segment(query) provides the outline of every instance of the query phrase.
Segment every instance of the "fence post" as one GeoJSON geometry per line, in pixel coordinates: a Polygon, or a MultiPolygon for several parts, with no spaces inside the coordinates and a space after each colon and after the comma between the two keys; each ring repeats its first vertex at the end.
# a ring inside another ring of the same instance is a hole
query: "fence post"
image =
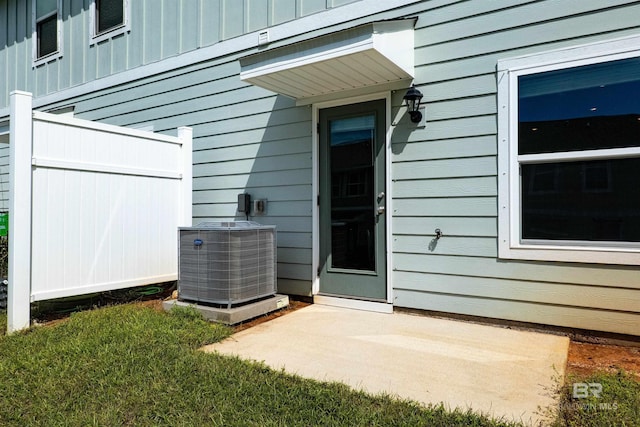
{"type": "Polygon", "coordinates": [[[182,198],[180,207],[181,211],[179,222],[179,226],[183,226],[187,227],[192,225],[192,199],[193,177],[192,169],[193,165],[192,150],[192,128],[188,127],[178,127],[178,137],[182,143],[181,149],[182,157],[182,169],[181,190],[182,198]]]}
{"type": "Polygon", "coordinates": [[[9,189],[9,215],[8,284],[7,329],[8,333],[30,327],[31,266],[31,230],[32,148],[32,95],[26,92],[15,91],[10,94],[10,166],[9,189]]]}

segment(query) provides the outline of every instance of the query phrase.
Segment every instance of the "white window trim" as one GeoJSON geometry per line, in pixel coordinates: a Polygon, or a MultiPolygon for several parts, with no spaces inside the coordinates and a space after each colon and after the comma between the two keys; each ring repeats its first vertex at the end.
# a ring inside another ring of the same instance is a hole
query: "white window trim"
{"type": "Polygon", "coordinates": [[[538,163],[551,160],[560,161],[625,158],[631,155],[640,155],[640,147],[595,150],[566,153],[550,153],[518,156],[517,152],[518,136],[518,77],[522,75],[580,66],[640,56],[640,35],[567,48],[514,58],[499,60],[497,70],[498,100],[498,258],[511,259],[631,265],[640,265],[640,245],[622,242],[614,245],[598,242],[591,242],[587,245],[583,242],[554,242],[544,241],[523,243],[520,239],[520,163],[538,163]]]}
{"type": "Polygon", "coordinates": [[[96,17],[96,4],[95,0],[92,0],[89,7],[90,21],[90,35],[89,33],[90,46],[98,43],[102,41],[107,40],[119,35],[130,31],[131,11],[130,0],[124,0],[123,4],[124,8],[123,24],[115,27],[103,33],[96,34],[96,28],[97,24],[96,17]]]}
{"type": "Polygon", "coordinates": [[[56,0],[56,11],[41,18],[45,19],[56,13],[57,15],[57,45],[58,49],[54,52],[39,58],[38,55],[37,28],[36,5],[36,0],[32,0],[32,67],[34,68],[40,65],[57,59],[63,56],[63,43],[62,45],[63,38],[62,15],[62,0],[56,0]]]}

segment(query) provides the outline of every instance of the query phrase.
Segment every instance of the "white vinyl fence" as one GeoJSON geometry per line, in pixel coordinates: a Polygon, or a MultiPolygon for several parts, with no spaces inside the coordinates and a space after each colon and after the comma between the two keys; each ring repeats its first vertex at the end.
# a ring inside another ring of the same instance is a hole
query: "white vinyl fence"
{"type": "Polygon", "coordinates": [[[192,134],[190,128],[178,128],[178,137],[173,137],[32,111],[31,94],[15,91],[11,96],[10,134],[9,249],[8,330],[13,331],[28,327],[30,322],[30,302],[177,280],[177,227],[192,225],[192,134]]]}

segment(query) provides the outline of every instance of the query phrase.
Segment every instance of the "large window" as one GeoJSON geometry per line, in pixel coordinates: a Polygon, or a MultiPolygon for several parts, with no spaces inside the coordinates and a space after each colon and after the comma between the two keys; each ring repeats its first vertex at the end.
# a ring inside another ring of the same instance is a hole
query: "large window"
{"type": "Polygon", "coordinates": [[[640,53],[628,48],[627,40],[575,50],[572,57],[567,51],[503,61],[499,64],[500,134],[499,223],[500,257],[510,258],[607,263],[640,264],[640,53]]]}
{"type": "Polygon", "coordinates": [[[91,4],[91,17],[92,37],[91,42],[96,43],[123,33],[129,30],[129,4],[128,0],[94,0],[91,4]]]}
{"type": "Polygon", "coordinates": [[[61,44],[61,19],[60,21],[61,0],[33,0],[32,4],[33,18],[33,30],[32,34],[34,66],[56,58],[61,55],[60,42],[61,44]]]}

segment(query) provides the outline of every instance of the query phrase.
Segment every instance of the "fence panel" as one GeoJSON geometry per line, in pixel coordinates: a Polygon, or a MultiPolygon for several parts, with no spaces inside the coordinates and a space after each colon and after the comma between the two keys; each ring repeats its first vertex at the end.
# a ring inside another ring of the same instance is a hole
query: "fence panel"
{"type": "MultiPolygon", "coordinates": [[[[17,238],[28,238],[30,242],[30,278],[24,278],[24,271],[10,262],[10,292],[13,287],[18,295],[23,295],[21,286],[29,286],[30,301],[44,300],[168,281],[177,279],[177,227],[191,225],[191,129],[181,127],[177,138],[44,113],[29,110],[28,114],[33,117],[31,125],[31,153],[28,167],[31,171],[30,189],[13,179],[12,169],[11,195],[31,190],[31,206],[14,205],[12,199],[10,220],[17,215],[30,211],[31,220],[29,232],[19,225],[15,231],[10,224],[10,245],[17,238]],[[12,267],[20,275],[12,277],[12,267]]],[[[25,326],[23,316],[19,315],[9,328],[20,329],[25,326]]],[[[11,144],[27,143],[18,132],[12,135],[11,144]]],[[[15,165],[13,156],[10,163],[20,171],[26,165],[15,165]]],[[[24,259],[13,259],[22,264],[24,259]]]]}

